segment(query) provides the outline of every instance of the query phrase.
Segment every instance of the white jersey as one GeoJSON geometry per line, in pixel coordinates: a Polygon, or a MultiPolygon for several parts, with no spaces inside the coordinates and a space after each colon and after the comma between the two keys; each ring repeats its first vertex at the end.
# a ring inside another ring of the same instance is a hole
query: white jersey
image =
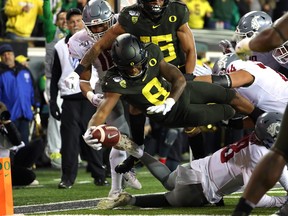
{"type": "MultiPolygon", "coordinates": [[[[191,161],[190,165],[190,169],[179,169],[178,171],[179,178],[176,180],[178,184],[191,184],[200,183],[202,184],[203,192],[207,200],[211,203],[216,203],[220,201],[222,197],[237,191],[247,184],[254,169],[260,160],[269,151],[266,147],[255,144],[252,140],[253,135],[250,135],[235,143],[222,148],[211,155],[201,159],[191,161]],[[181,174],[179,174],[180,170],[181,174]]],[[[272,197],[272,196],[265,195],[256,206],[261,207],[280,207],[286,201],[287,197],[283,196],[272,197]]],[[[280,183],[287,192],[288,190],[288,173],[286,165],[280,179],[280,183]]]]}
{"type": "Polygon", "coordinates": [[[277,71],[279,71],[281,67],[288,69],[288,64],[282,64],[277,61],[273,56],[272,54],[274,50],[273,50],[269,52],[253,52],[251,56],[249,56],[249,60],[254,61],[262,62],[264,65],[268,66],[274,70],[277,71]]]}
{"type": "Polygon", "coordinates": [[[244,70],[250,73],[254,78],[254,82],[249,86],[236,88],[234,89],[253,103],[257,107],[263,110],[263,111],[270,112],[274,111],[284,113],[286,106],[288,102],[288,79],[284,75],[277,72],[260,62],[248,61],[236,60],[231,63],[226,69],[227,73],[231,73],[237,70],[244,70]]]}
{"type": "MultiPolygon", "coordinates": [[[[69,51],[71,56],[74,58],[81,60],[85,54],[93,45],[96,41],[91,37],[88,35],[86,30],[82,28],[82,30],[76,33],[69,39],[68,44],[69,51]]],[[[110,51],[104,50],[98,57],[93,60],[92,64],[93,66],[97,71],[99,79],[101,80],[106,73],[106,71],[112,67],[113,66],[113,62],[109,52],[110,51]]],[[[95,91],[100,92],[101,92],[99,82],[96,83],[95,91]]]]}

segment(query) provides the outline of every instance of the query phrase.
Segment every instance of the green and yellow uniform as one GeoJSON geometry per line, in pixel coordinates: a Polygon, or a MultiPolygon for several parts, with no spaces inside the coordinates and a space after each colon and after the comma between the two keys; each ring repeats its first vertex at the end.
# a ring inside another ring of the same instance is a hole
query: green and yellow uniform
{"type": "MultiPolygon", "coordinates": [[[[210,123],[214,123],[226,119],[231,118],[234,114],[234,109],[229,105],[229,103],[235,95],[234,90],[226,89],[218,85],[211,84],[204,82],[197,82],[189,81],[183,93],[170,112],[165,115],[161,114],[147,114],[147,116],[165,127],[182,127],[206,125],[210,123]],[[218,103],[216,104],[212,104],[208,105],[208,103],[218,103]]],[[[146,113],[146,109],[151,106],[163,104],[167,97],[169,96],[171,88],[171,84],[162,77],[160,73],[160,62],[164,59],[163,54],[158,46],[152,43],[148,43],[145,47],[149,54],[148,57],[148,66],[146,71],[141,77],[134,79],[123,76],[115,67],[108,71],[103,80],[102,87],[103,92],[112,92],[122,94],[123,98],[130,104],[146,113]]]]}
{"type": "Polygon", "coordinates": [[[134,35],[142,41],[142,42],[147,43],[151,42],[159,46],[164,55],[165,61],[179,67],[184,67],[185,63],[185,56],[183,51],[182,51],[180,42],[177,36],[177,31],[179,27],[188,22],[189,17],[189,13],[188,9],[185,4],[178,2],[171,1],[161,17],[156,21],[147,18],[147,16],[143,10],[140,5],[136,4],[123,8],[119,16],[118,21],[127,33],[134,35]]]}

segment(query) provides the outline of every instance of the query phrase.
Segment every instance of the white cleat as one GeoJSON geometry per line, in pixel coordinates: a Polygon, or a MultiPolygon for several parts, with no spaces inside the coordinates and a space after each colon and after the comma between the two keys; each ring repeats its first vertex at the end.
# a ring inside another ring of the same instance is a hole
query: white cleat
{"type": "Polygon", "coordinates": [[[136,173],[132,170],[128,172],[124,174],[123,173],[123,177],[124,185],[127,186],[128,186],[134,189],[140,190],[142,187],[141,183],[139,181],[136,177],[136,173]]]}
{"type": "Polygon", "coordinates": [[[112,209],[117,207],[124,206],[128,205],[132,197],[131,195],[126,192],[123,192],[118,195],[118,196],[114,198],[110,198],[104,199],[99,201],[96,207],[98,209],[105,210],[112,209]]]}
{"type": "Polygon", "coordinates": [[[142,157],[144,152],[143,148],[135,143],[125,135],[122,135],[120,140],[118,144],[113,147],[119,150],[124,150],[134,157],[138,158],[142,157]]]}

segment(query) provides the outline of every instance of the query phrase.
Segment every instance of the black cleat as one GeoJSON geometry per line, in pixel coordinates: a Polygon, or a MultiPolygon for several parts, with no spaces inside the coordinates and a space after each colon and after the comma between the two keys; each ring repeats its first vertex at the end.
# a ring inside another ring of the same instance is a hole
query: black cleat
{"type": "Polygon", "coordinates": [[[94,184],[97,186],[110,186],[110,184],[106,179],[102,179],[101,178],[97,179],[94,179],[94,184]]]}
{"type": "Polygon", "coordinates": [[[72,188],[72,186],[73,184],[68,181],[67,182],[65,181],[61,181],[58,185],[58,189],[68,189],[72,188]]]}

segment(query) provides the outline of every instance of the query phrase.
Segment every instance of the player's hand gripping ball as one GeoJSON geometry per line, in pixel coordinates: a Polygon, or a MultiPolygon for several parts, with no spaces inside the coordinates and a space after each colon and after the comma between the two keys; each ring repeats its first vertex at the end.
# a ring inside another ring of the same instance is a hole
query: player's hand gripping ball
{"type": "Polygon", "coordinates": [[[112,147],[114,146],[120,141],[121,135],[119,131],[116,127],[103,124],[98,126],[92,131],[92,135],[94,139],[98,139],[98,142],[102,144],[103,146],[108,147],[112,147]]]}

